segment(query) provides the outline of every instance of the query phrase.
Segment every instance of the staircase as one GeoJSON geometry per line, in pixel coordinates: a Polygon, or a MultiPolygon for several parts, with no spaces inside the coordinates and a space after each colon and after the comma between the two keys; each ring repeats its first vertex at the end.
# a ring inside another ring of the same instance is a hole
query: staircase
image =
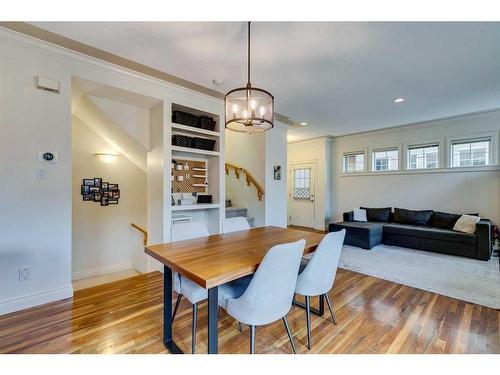
{"type": "Polygon", "coordinates": [[[250,226],[253,227],[254,225],[255,218],[253,217],[249,217],[247,212],[247,208],[243,207],[233,206],[231,200],[229,199],[225,201],[225,205],[226,218],[237,217],[245,217],[247,220],[250,226]]]}

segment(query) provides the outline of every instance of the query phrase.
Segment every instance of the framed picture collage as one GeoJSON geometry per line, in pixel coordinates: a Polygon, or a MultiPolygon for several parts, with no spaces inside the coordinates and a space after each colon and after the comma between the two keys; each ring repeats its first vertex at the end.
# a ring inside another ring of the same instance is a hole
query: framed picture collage
{"type": "Polygon", "coordinates": [[[84,178],[81,187],[81,194],[83,198],[83,201],[94,202],[99,202],[101,206],[105,206],[118,204],[120,197],[120,192],[118,184],[110,183],[102,180],[102,178],[84,178]]]}

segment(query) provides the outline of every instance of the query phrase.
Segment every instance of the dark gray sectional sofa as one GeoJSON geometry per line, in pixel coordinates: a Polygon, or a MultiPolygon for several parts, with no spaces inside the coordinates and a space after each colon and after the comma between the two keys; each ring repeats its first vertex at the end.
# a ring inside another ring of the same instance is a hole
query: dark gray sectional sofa
{"type": "Polygon", "coordinates": [[[483,260],[489,260],[492,252],[491,229],[491,222],[486,219],[481,219],[476,225],[476,232],[472,234],[453,231],[453,227],[460,215],[436,212],[430,210],[420,211],[407,210],[396,208],[394,214],[389,206],[388,208],[364,208],[367,212],[367,222],[358,222],[353,220],[353,212],[344,213],[343,222],[329,224],[329,232],[346,229],[345,243],[351,245],[367,249],[382,243],[388,245],[412,248],[468,257],[483,260]]]}

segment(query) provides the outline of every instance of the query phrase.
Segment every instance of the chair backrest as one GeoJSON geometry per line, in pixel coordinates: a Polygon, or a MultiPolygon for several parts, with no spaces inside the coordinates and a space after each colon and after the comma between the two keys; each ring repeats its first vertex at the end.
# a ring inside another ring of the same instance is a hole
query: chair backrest
{"type": "MultiPolygon", "coordinates": [[[[197,222],[185,222],[183,223],[176,223],[171,226],[171,241],[174,242],[180,241],[209,236],[208,228],[204,224],[197,222]]],[[[177,293],[181,293],[181,277],[177,272],[173,272],[173,280],[174,288],[177,293]]]]}
{"type": "Polygon", "coordinates": [[[179,223],[171,225],[171,236],[172,242],[174,242],[209,236],[209,233],[206,225],[198,222],[187,222],[183,223],[179,223]]]}
{"type": "Polygon", "coordinates": [[[267,253],[259,266],[248,287],[240,298],[228,300],[227,312],[236,318],[241,322],[250,325],[259,325],[268,324],[281,318],[287,314],[291,307],[292,303],[297,279],[297,275],[299,268],[305,245],[304,239],[295,242],[277,245],[271,248],[267,253]]]}
{"type": "Polygon", "coordinates": [[[320,295],[326,293],[332,288],[339,262],[346,230],[342,229],[341,231],[331,232],[324,236],[303,272],[298,276],[296,292],[301,295],[312,296],[320,295]]]}
{"type": "Polygon", "coordinates": [[[238,231],[246,230],[250,229],[250,226],[247,219],[244,217],[234,217],[230,218],[227,218],[222,221],[222,229],[223,233],[228,233],[238,231]]]}

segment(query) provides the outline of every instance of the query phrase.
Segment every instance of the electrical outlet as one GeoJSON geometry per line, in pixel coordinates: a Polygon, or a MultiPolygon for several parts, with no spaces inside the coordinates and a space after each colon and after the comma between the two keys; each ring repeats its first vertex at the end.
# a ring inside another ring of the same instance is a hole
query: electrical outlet
{"type": "Polygon", "coordinates": [[[19,268],[19,281],[31,280],[31,269],[28,267],[23,267],[19,268]]]}

